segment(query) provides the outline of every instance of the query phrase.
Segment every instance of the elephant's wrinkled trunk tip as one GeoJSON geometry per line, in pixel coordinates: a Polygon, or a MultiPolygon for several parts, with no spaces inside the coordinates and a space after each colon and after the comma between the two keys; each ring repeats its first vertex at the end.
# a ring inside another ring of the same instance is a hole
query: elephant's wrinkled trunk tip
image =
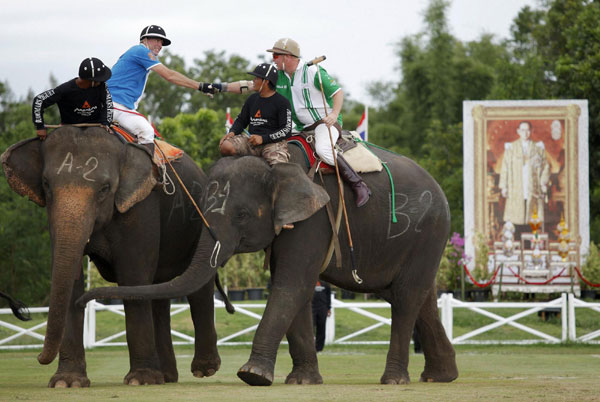
{"type": "Polygon", "coordinates": [[[54,352],[48,352],[47,349],[46,345],[44,345],[44,349],[42,351],[38,356],[37,359],[40,364],[46,365],[52,363],[56,357],[57,353],[56,351],[54,352]]]}

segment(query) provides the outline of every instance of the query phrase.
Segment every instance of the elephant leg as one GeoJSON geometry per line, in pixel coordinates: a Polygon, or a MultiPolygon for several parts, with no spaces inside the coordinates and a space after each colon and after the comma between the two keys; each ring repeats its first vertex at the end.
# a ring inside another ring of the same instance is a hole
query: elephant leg
{"type": "Polygon", "coordinates": [[[382,384],[410,384],[410,378],[408,373],[409,349],[411,339],[416,318],[425,296],[420,289],[408,289],[402,284],[393,285],[391,300],[392,314],[390,345],[387,357],[385,370],[380,380],[382,384]]]}
{"type": "MultiPolygon", "coordinates": [[[[306,305],[312,295],[318,276],[319,265],[326,252],[325,248],[316,250],[308,255],[303,248],[281,242],[273,246],[271,262],[273,284],[266,308],[255,335],[250,358],[238,371],[238,377],[250,385],[271,385],[273,381],[274,369],[278,348],[282,339],[302,309],[306,309],[306,305]]],[[[302,319],[310,311],[308,310],[299,318],[298,325],[306,326],[304,320],[311,324],[310,315],[302,319]]],[[[302,230],[310,229],[301,222],[296,225],[296,231],[300,234],[302,230]]],[[[310,326],[306,336],[312,338],[312,330],[310,326]]],[[[294,341],[297,345],[296,332],[292,330],[294,341]]],[[[311,353],[316,353],[313,343],[311,353]]],[[[311,232],[309,230],[305,238],[309,238],[311,232]]]]}
{"type": "Polygon", "coordinates": [[[67,315],[65,331],[59,353],[59,359],[57,371],[51,378],[49,382],[48,387],[64,388],[69,387],[90,387],[90,381],[87,376],[86,368],[85,353],[83,343],[84,310],[78,309],[74,307],[75,301],[83,294],[84,288],[83,277],[81,273],[79,278],[75,281],[69,308],[67,315]]]}
{"type": "Polygon", "coordinates": [[[452,345],[446,335],[446,333],[439,317],[436,296],[435,287],[432,287],[420,311],[416,321],[416,327],[421,339],[421,343],[425,359],[425,368],[421,375],[420,381],[429,382],[448,382],[452,381],[458,377],[458,370],[456,365],[455,352],[452,345]]]}
{"type": "Polygon", "coordinates": [[[124,301],[126,320],[126,334],[130,358],[130,370],[124,379],[124,383],[130,385],[137,385],[164,384],[165,380],[164,376],[161,370],[161,365],[156,348],[151,301],[124,301]]]}
{"type": "Polygon", "coordinates": [[[174,383],[178,381],[178,374],[172,340],[171,333],[170,304],[170,300],[153,300],[152,305],[153,319],[155,334],[155,347],[158,354],[162,373],[163,373],[165,382],[169,382],[174,383]]]}
{"type": "Polygon", "coordinates": [[[194,376],[200,378],[214,375],[220,369],[221,361],[217,348],[217,336],[214,323],[214,281],[209,281],[203,288],[188,296],[195,333],[195,354],[191,366],[191,370],[194,376]]]}
{"type": "Polygon", "coordinates": [[[286,384],[322,384],[323,381],[318,368],[318,363],[312,327],[312,312],[311,303],[309,300],[300,311],[292,323],[286,335],[289,343],[289,350],[293,363],[293,368],[291,373],[286,378],[286,384]]]}

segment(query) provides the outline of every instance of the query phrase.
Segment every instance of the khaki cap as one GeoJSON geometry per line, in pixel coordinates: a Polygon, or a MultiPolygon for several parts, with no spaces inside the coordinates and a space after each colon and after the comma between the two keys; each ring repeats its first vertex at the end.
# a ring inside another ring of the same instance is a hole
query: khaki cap
{"type": "Polygon", "coordinates": [[[290,38],[283,38],[278,40],[277,40],[271,49],[267,49],[268,52],[278,53],[291,55],[300,58],[300,48],[297,42],[290,38]]]}

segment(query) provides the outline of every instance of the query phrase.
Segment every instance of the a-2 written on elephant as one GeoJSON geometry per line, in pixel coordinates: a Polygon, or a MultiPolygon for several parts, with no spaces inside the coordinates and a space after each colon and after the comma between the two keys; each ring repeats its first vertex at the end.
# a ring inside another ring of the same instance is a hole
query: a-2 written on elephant
{"type": "MultiPolygon", "coordinates": [[[[143,287],[98,288],[86,294],[79,303],[97,297],[133,297],[146,299],[171,297],[193,291],[209,281],[215,270],[234,254],[255,251],[271,246],[270,264],[272,279],[271,295],[255,335],[250,358],[238,371],[238,376],[250,385],[268,385],[272,383],[277,350],[283,337],[287,336],[293,367],[285,381],[292,384],[321,383],[312,330],[310,300],[317,277],[343,288],[356,292],[374,293],[391,303],[392,315],[390,344],[385,370],[381,378],[383,384],[407,384],[410,380],[407,369],[410,339],[415,325],[420,334],[426,364],[420,380],[444,382],[453,381],[458,375],[454,350],[447,337],[438,315],[435,282],[435,277],[449,233],[450,217],[447,201],[442,190],[430,175],[410,159],[383,150],[373,149],[375,153],[388,167],[394,182],[394,205],[389,178],[385,173],[367,174],[363,177],[373,194],[365,206],[358,208],[351,202],[346,202],[356,261],[354,276],[347,236],[341,229],[342,267],[337,269],[333,259],[323,272],[319,272],[328,251],[332,229],[323,206],[330,197],[334,205],[338,205],[338,190],[335,175],[325,176],[325,189],[309,180],[299,164],[277,164],[271,168],[258,157],[222,158],[210,169],[208,189],[203,199],[204,212],[221,245],[220,251],[207,231],[203,232],[191,264],[184,274],[169,283],[143,287]],[[281,231],[283,224],[295,222],[295,229],[281,231]],[[391,217],[395,208],[396,222],[391,217]]],[[[304,158],[297,147],[290,147],[293,162],[303,163],[304,158]]],[[[352,193],[346,185],[344,192],[346,199],[351,199],[352,193]]]]}
{"type": "MultiPolygon", "coordinates": [[[[43,364],[49,364],[60,353],[58,368],[48,383],[50,387],[72,387],[89,386],[83,343],[84,310],[75,306],[75,300],[83,294],[82,256],[89,255],[105,280],[131,286],[165,282],[184,272],[192,257],[202,229],[201,221],[192,204],[180,188],[171,196],[161,191],[152,191],[155,184],[149,152],[139,145],[121,143],[116,137],[97,127],[82,129],[70,125],[54,130],[44,142],[36,138],[22,141],[11,146],[2,155],[1,159],[8,182],[14,191],[47,209],[52,251],[52,276],[48,318],[43,350],[37,359],[43,364]]],[[[170,300],[125,301],[126,333],[130,359],[130,369],[123,380],[127,384],[154,384],[177,381],[178,377],[170,330],[170,300]]],[[[196,377],[213,375],[220,367],[214,324],[213,283],[212,279],[188,294],[196,334],[194,359],[190,368],[196,377]]],[[[206,175],[187,155],[172,164],[197,202],[206,186],[206,175]]]]}

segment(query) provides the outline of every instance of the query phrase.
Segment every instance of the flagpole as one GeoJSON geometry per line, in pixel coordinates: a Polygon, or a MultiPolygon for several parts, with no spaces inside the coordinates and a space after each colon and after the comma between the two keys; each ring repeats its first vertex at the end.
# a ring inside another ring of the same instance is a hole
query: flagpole
{"type": "Polygon", "coordinates": [[[367,141],[368,141],[368,106],[365,106],[365,136],[364,140],[367,141]]]}

